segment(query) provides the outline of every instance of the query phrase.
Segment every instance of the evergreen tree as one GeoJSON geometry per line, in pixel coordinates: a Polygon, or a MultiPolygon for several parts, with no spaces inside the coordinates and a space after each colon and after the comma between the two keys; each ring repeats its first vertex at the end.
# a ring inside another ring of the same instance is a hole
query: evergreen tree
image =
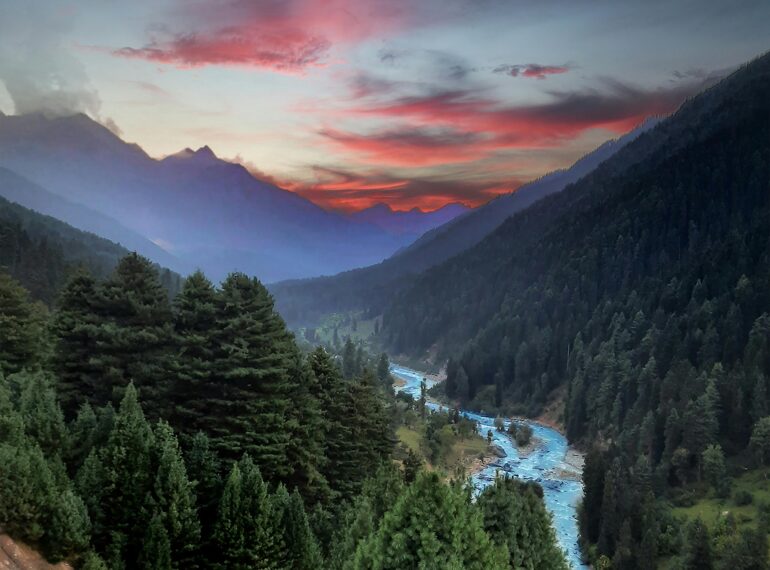
{"type": "Polygon", "coordinates": [[[354,427],[350,422],[353,403],[348,385],[342,378],[339,370],[324,349],[319,347],[310,355],[309,363],[316,380],[317,396],[323,416],[323,435],[325,463],[322,467],[322,473],[328,482],[335,497],[351,498],[356,492],[356,487],[362,476],[355,461],[357,447],[353,432],[354,427]]]}
{"type": "Polygon", "coordinates": [[[290,372],[294,347],[293,340],[280,316],[274,311],[272,298],[261,283],[242,274],[234,273],[226,279],[217,298],[217,309],[216,364],[215,379],[211,389],[217,395],[207,402],[207,414],[202,426],[223,459],[234,459],[247,452],[258,463],[263,474],[269,481],[277,481],[289,474],[290,468],[287,459],[287,449],[290,436],[286,424],[290,393],[290,372]]]}
{"type": "Polygon", "coordinates": [[[50,383],[49,379],[44,372],[27,373],[23,372],[15,375],[15,379],[22,388],[20,407],[21,414],[24,421],[26,433],[39,445],[46,456],[51,457],[66,448],[67,442],[67,433],[62,412],[56,399],[56,394],[50,383]]]}
{"type": "Polygon", "coordinates": [[[348,380],[352,379],[357,373],[356,347],[350,337],[348,337],[343,350],[342,361],[342,369],[343,377],[348,380]]]}
{"type": "Polygon", "coordinates": [[[770,464],[770,416],[758,420],[753,429],[750,441],[750,446],[759,465],[764,465],[770,464]]]}
{"type": "Polygon", "coordinates": [[[53,511],[46,529],[46,533],[43,546],[49,560],[54,561],[68,559],[85,550],[89,546],[91,535],[91,524],[86,507],[82,499],[69,489],[64,489],[51,498],[52,502],[48,507],[53,511]]]}
{"type": "Polygon", "coordinates": [[[282,542],[284,546],[284,554],[283,563],[284,567],[299,570],[315,570],[322,567],[320,550],[309,525],[302,499],[296,489],[290,496],[284,486],[280,485],[272,498],[273,508],[279,531],[282,535],[282,542]]]}
{"type": "Polygon", "coordinates": [[[710,570],[713,566],[710,538],[708,529],[701,519],[697,518],[689,524],[687,528],[686,553],[683,567],[687,570],[710,570]]]}
{"type": "Polygon", "coordinates": [[[218,457],[211,447],[209,438],[202,432],[198,432],[191,440],[186,456],[186,463],[188,475],[194,486],[199,513],[199,519],[202,524],[202,534],[205,542],[211,535],[223,484],[220,474],[221,463],[218,457]]]}
{"type": "Polygon", "coordinates": [[[194,485],[188,479],[186,469],[176,437],[168,423],[160,421],[156,427],[154,439],[155,445],[154,454],[157,467],[151,492],[148,498],[148,511],[153,512],[165,531],[165,540],[169,545],[171,556],[171,567],[176,568],[192,568],[195,564],[195,557],[200,539],[201,530],[195,503],[194,485]]]}
{"type": "Polygon", "coordinates": [[[174,401],[173,422],[175,428],[183,434],[192,435],[206,426],[203,420],[208,413],[207,405],[209,401],[218,397],[212,378],[215,362],[214,336],[216,315],[216,292],[212,284],[200,271],[196,271],[185,280],[182,291],[175,299],[173,305],[174,330],[177,338],[178,352],[174,368],[174,379],[169,397],[174,401]]]}
{"type": "Polygon", "coordinates": [[[102,380],[100,367],[95,363],[95,350],[99,327],[102,323],[102,318],[97,311],[97,285],[92,276],[81,270],[69,280],[60,294],[58,306],[53,322],[53,330],[55,339],[52,363],[58,382],[58,393],[67,417],[71,418],[83,403],[91,399],[98,402],[108,402],[111,398],[110,387],[105,385],[102,380]]]}
{"type": "Polygon", "coordinates": [[[339,517],[339,522],[330,545],[331,551],[325,562],[325,567],[329,570],[342,570],[352,564],[358,545],[371,536],[376,527],[376,520],[371,503],[367,497],[359,496],[355,501],[349,504],[339,517]]]}
{"type": "Polygon", "coordinates": [[[706,479],[720,497],[725,497],[729,495],[730,484],[722,448],[717,444],[709,446],[703,453],[702,461],[704,473],[706,479]]]}
{"type": "Polygon", "coordinates": [[[156,514],[151,520],[144,537],[142,544],[142,550],[140,559],[142,568],[146,570],[172,570],[172,550],[166,528],[161,519],[160,515],[156,514]]]}
{"type": "MultiPolygon", "coordinates": [[[[126,389],[106,446],[99,451],[100,489],[89,489],[99,493],[98,512],[90,512],[99,533],[94,538],[94,544],[99,548],[107,549],[109,544],[127,554],[139,552],[138,543],[144,535],[146,528],[145,499],[152,486],[151,461],[151,452],[154,441],[152,430],[146,420],[138,400],[138,394],[132,383],[126,389]]],[[[85,465],[95,470],[96,464],[87,460],[85,465]]],[[[112,561],[117,554],[113,551],[112,561]]]]}
{"type": "Polygon", "coordinates": [[[160,284],[157,273],[150,261],[132,252],[122,259],[116,268],[113,276],[99,288],[96,303],[96,312],[102,317],[96,332],[96,342],[99,348],[91,360],[104,384],[92,397],[92,401],[102,405],[121,395],[129,382],[133,382],[141,392],[142,398],[148,414],[152,417],[167,415],[168,400],[162,396],[168,389],[173,334],[168,296],[160,284]]]}
{"type": "Polygon", "coordinates": [[[377,365],[377,377],[380,382],[385,385],[389,385],[390,371],[390,366],[387,354],[383,353],[379,357],[377,365]]]}
{"type": "Polygon", "coordinates": [[[494,546],[484,531],[481,512],[471,505],[469,492],[444,484],[435,473],[422,473],[414,483],[406,488],[393,506],[385,515],[377,531],[359,545],[352,566],[357,569],[371,568],[388,569],[419,568],[464,568],[471,570],[508,568],[508,558],[505,547],[494,546]]]}
{"type": "Polygon", "coordinates": [[[283,548],[282,538],[276,524],[277,520],[267,491],[267,487],[252,460],[247,456],[234,464],[224,488],[214,532],[214,540],[218,550],[217,559],[217,567],[230,570],[270,569],[280,568],[283,548]]]}
{"type": "Polygon", "coordinates": [[[80,566],[80,570],[109,570],[103,560],[96,553],[92,552],[88,552],[83,558],[80,566]]]}
{"type": "Polygon", "coordinates": [[[300,354],[295,350],[290,363],[290,404],[286,419],[286,429],[290,435],[286,451],[291,473],[282,479],[289,489],[298,490],[309,504],[327,501],[330,491],[328,483],[321,472],[325,461],[324,454],[324,422],[318,398],[317,379],[300,354]]]}
{"type": "Polygon", "coordinates": [[[75,421],[70,424],[69,429],[69,447],[67,451],[67,462],[72,473],[77,472],[94,446],[96,439],[96,434],[98,423],[96,415],[88,402],[85,402],[78,411],[75,421]]]}
{"type": "Polygon", "coordinates": [[[403,465],[404,467],[404,481],[407,483],[412,483],[416,478],[422,466],[422,461],[419,455],[409,448],[403,465]]]}
{"type": "Polygon", "coordinates": [[[17,372],[24,368],[38,368],[44,359],[45,339],[43,320],[43,308],[32,303],[26,290],[4,272],[0,271],[0,370],[6,374],[17,372]]]}
{"type": "Polygon", "coordinates": [[[530,568],[567,569],[567,564],[563,554],[558,548],[550,514],[546,510],[542,500],[542,490],[538,492],[532,484],[522,483],[514,479],[498,477],[493,485],[486,488],[478,497],[478,505],[483,515],[484,528],[495,543],[506,546],[510,556],[510,564],[513,569],[530,568]]]}

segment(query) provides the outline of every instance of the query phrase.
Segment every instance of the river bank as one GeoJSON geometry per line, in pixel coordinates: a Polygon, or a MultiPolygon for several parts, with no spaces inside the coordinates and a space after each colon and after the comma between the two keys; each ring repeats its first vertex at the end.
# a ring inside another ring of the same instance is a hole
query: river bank
{"type": "MultiPolygon", "coordinates": [[[[477,492],[492,484],[500,472],[523,480],[536,482],[542,487],[545,505],[552,515],[557,537],[572,567],[577,570],[587,568],[582,563],[578,544],[577,507],[583,495],[582,477],[582,456],[579,451],[570,447],[561,431],[546,423],[526,418],[508,418],[503,421],[506,431],[511,421],[527,423],[532,429],[534,445],[520,452],[510,435],[505,431],[498,431],[495,427],[495,418],[466,410],[459,410],[462,415],[476,422],[480,433],[485,434],[492,430],[492,443],[503,451],[491,461],[485,458],[478,458],[471,480],[477,492]]],[[[421,381],[425,378],[428,389],[439,381],[418,371],[393,364],[390,371],[397,381],[394,386],[397,391],[404,391],[419,399],[421,381]]],[[[434,409],[447,409],[446,405],[429,401],[428,405],[434,409]]]]}

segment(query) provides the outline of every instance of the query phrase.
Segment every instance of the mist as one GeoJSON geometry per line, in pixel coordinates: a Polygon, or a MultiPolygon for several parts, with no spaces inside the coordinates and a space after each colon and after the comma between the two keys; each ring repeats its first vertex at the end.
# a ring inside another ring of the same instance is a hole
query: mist
{"type": "Polygon", "coordinates": [[[100,98],[91,85],[83,65],[71,52],[70,40],[66,37],[74,14],[73,8],[40,0],[30,0],[23,5],[4,10],[0,19],[0,79],[11,97],[15,114],[42,113],[48,116],[60,116],[83,112],[95,117],[99,116],[100,98]]]}

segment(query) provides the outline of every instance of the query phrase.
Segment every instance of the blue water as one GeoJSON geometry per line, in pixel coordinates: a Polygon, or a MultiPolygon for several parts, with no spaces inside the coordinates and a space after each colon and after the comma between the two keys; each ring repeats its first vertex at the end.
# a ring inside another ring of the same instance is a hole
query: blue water
{"type": "MultiPolygon", "coordinates": [[[[516,446],[511,437],[494,429],[494,418],[462,410],[462,415],[479,423],[479,431],[484,437],[489,430],[493,430],[493,443],[501,447],[508,456],[490,465],[472,477],[474,487],[480,490],[493,483],[498,471],[525,480],[537,481],[542,487],[546,506],[551,513],[558,540],[567,554],[567,559],[575,570],[588,568],[580,561],[576,508],[583,494],[582,482],[560,476],[561,470],[573,473],[578,480],[581,474],[564,461],[568,447],[567,439],[556,430],[534,423],[518,420],[514,421],[528,424],[532,429],[536,447],[527,457],[520,457],[516,446]]],[[[405,391],[417,399],[420,395],[420,384],[424,376],[420,372],[397,365],[391,365],[391,374],[407,383],[401,387],[395,387],[396,391],[405,391]]],[[[436,382],[426,378],[427,388],[432,387],[436,382]]],[[[432,409],[442,409],[434,404],[428,403],[432,409]]],[[[506,429],[511,420],[505,420],[506,429]]]]}

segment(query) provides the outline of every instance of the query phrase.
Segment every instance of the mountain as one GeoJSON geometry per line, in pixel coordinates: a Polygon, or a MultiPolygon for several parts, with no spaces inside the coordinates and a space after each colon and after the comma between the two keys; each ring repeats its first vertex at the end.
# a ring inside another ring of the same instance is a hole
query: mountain
{"type": "Polygon", "coordinates": [[[0,196],[27,208],[55,218],[83,231],[92,233],[119,244],[127,250],[136,252],[151,259],[164,266],[181,273],[188,273],[191,267],[142,236],[126,228],[115,220],[98,212],[65,199],[48,191],[7,169],[0,167],[0,196]]]}
{"type": "MultiPolygon", "coordinates": [[[[395,352],[449,359],[444,390],[448,398],[480,409],[537,415],[547,403],[560,403],[568,437],[591,448],[584,471],[585,493],[579,521],[583,542],[594,566],[602,555],[613,567],[635,569],[659,567],[657,557],[679,554],[691,562],[692,540],[665,551],[656,548],[674,520],[672,503],[698,513],[705,502],[715,501],[717,514],[740,503],[730,501],[731,474],[767,465],[770,441],[770,147],[770,53],[739,69],[715,86],[686,102],[675,114],[616,153],[582,180],[514,215],[477,246],[422,274],[400,293],[384,313],[382,341],[395,352]]],[[[756,544],[756,567],[767,565],[767,526],[743,528],[740,544],[756,544]]],[[[736,559],[724,545],[717,545],[714,565],[689,562],[682,567],[723,567],[736,559]]],[[[709,529],[696,520],[687,531],[709,545],[709,529]]],[[[730,515],[710,526],[716,532],[731,521],[730,515]]],[[[765,469],[753,474],[761,481],[765,469]]]]}
{"type": "Polygon", "coordinates": [[[264,281],[331,273],[380,261],[409,242],[412,236],[394,235],[375,226],[326,211],[300,196],[258,179],[241,165],[221,160],[206,146],[196,151],[188,149],[161,160],[152,159],[139,146],[126,143],[109,130],[82,114],[56,118],[33,115],[0,116],[0,164],[51,192],[116,220],[122,225],[155,243],[187,264],[202,267],[214,280],[235,269],[257,274],[264,281]]]}
{"type": "Polygon", "coordinates": [[[459,215],[450,221],[426,233],[412,244],[379,264],[333,276],[278,283],[270,286],[283,317],[294,325],[315,324],[323,315],[340,311],[365,309],[371,314],[378,314],[397,291],[407,286],[415,275],[456,255],[475,245],[512,215],[526,208],[539,199],[559,191],[580,179],[608,158],[660,121],[652,117],[624,136],[606,142],[568,168],[550,173],[510,193],[499,197],[482,206],[459,215]]]}
{"type": "Polygon", "coordinates": [[[424,212],[418,208],[414,208],[408,211],[394,211],[388,204],[377,204],[369,208],[353,213],[348,217],[352,219],[372,224],[394,234],[408,234],[417,237],[434,228],[440,226],[469,211],[468,207],[459,203],[450,203],[434,211],[424,212]]]}
{"type": "MultiPolygon", "coordinates": [[[[50,305],[54,303],[59,292],[75,268],[84,267],[97,278],[106,278],[121,259],[129,253],[124,247],[98,236],[75,228],[59,220],[24,207],[0,197],[0,271],[6,272],[21,283],[36,299],[50,305]]],[[[166,269],[157,266],[164,286],[172,296],[180,289],[181,276],[166,269]]],[[[15,177],[14,182],[27,189],[36,189],[31,184],[15,177]]],[[[10,173],[0,171],[0,187],[5,188],[4,182],[10,173]]]]}

